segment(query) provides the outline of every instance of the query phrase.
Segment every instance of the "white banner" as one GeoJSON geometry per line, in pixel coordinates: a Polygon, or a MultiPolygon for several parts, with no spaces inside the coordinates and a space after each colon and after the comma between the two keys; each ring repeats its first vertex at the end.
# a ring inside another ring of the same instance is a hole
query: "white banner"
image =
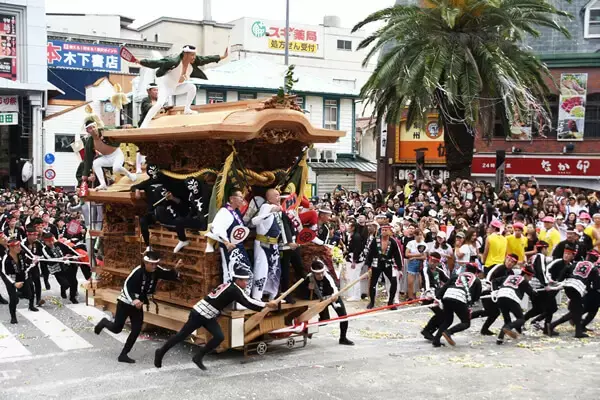
{"type": "Polygon", "coordinates": [[[380,152],[379,156],[384,159],[387,155],[386,151],[387,147],[387,124],[383,122],[381,123],[380,136],[380,152]]]}
{"type": "Polygon", "coordinates": [[[19,110],[18,96],[14,95],[2,95],[4,96],[0,96],[0,112],[18,112],[19,110]]]}

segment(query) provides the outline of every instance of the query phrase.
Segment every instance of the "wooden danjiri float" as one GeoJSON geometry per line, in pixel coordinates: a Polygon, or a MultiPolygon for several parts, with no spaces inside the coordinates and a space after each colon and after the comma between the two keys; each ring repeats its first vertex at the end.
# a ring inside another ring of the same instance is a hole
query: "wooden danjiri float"
{"type": "MultiPolygon", "coordinates": [[[[291,96],[274,96],[274,98],[214,104],[193,107],[198,114],[184,115],[181,107],[176,107],[154,119],[147,128],[106,131],[103,136],[122,142],[134,143],[146,157],[146,164],[158,165],[162,172],[178,180],[193,176],[211,185],[220,179],[233,180],[237,187],[259,191],[283,183],[293,169],[306,168],[305,150],[314,143],[335,143],[345,132],[314,128],[291,96]],[[231,159],[234,155],[237,174],[232,174],[231,159]]],[[[175,232],[156,223],[150,230],[152,248],[160,253],[162,267],[171,268],[182,258],[181,278],[179,282],[160,282],[152,301],[145,311],[145,323],[176,331],[183,326],[193,305],[222,282],[221,264],[219,251],[207,252],[207,239],[202,232],[186,232],[190,244],[177,254],[172,251],[178,241],[175,232]]],[[[95,306],[115,312],[117,299],[125,279],[133,268],[141,264],[142,253],[145,247],[139,231],[139,217],[146,213],[147,205],[143,198],[137,200],[131,189],[133,183],[125,176],[104,191],[90,192],[85,200],[104,204],[103,231],[96,234],[103,236],[104,264],[96,268],[97,278],[87,294],[93,296],[95,306]]],[[[295,304],[282,304],[280,310],[271,312],[252,330],[245,326],[245,321],[255,313],[251,311],[225,311],[218,319],[226,338],[217,351],[233,348],[264,353],[269,342],[277,337],[267,333],[293,324],[293,320],[318,302],[298,300],[295,304]]],[[[202,328],[192,337],[196,343],[205,343],[211,336],[202,328]]],[[[307,246],[303,251],[304,260],[311,259],[311,247],[307,246]]],[[[289,337],[286,342],[289,347],[295,347],[295,338],[289,337]]],[[[244,242],[247,249],[252,249],[252,236],[244,242]]],[[[149,177],[145,174],[138,177],[137,184],[149,177]]],[[[300,343],[306,344],[306,331],[300,343]]]]}

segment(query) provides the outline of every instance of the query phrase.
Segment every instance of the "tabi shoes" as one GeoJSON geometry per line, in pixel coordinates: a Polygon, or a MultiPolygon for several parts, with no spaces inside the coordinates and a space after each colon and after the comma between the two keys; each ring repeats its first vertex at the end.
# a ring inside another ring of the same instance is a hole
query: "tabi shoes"
{"type": "Polygon", "coordinates": [[[432,341],[433,348],[434,347],[438,348],[441,347],[446,345],[442,343],[438,340],[437,340],[432,341]]]}
{"type": "Polygon", "coordinates": [[[11,318],[10,323],[13,324],[18,324],[18,322],[16,316],[11,316],[11,318]]]}
{"type": "Polygon", "coordinates": [[[98,191],[102,191],[107,190],[107,186],[105,185],[101,185],[97,187],[93,190],[98,191]]]}
{"type": "Polygon", "coordinates": [[[554,326],[551,325],[553,324],[546,324],[543,330],[543,333],[548,336],[553,337],[560,336],[560,334],[554,330],[554,326]]]}
{"type": "Polygon", "coordinates": [[[354,342],[345,337],[339,339],[339,344],[341,345],[354,346],[354,342]]]}
{"type": "Polygon", "coordinates": [[[34,306],[29,306],[29,308],[28,309],[33,312],[37,312],[40,310],[34,306]]]}
{"type": "Polygon", "coordinates": [[[108,320],[105,318],[104,318],[95,326],[94,331],[96,335],[99,335],[102,331],[105,326],[105,322],[108,320]]]}
{"type": "Polygon", "coordinates": [[[293,296],[289,295],[284,298],[284,301],[289,304],[295,304],[296,302],[296,300],[291,297],[293,296]]]}
{"type": "Polygon", "coordinates": [[[61,290],[61,298],[63,299],[67,299],[67,295],[66,290],[62,291],[64,290],[61,290]]]}
{"type": "Polygon", "coordinates": [[[157,368],[161,368],[162,366],[162,362],[164,355],[160,348],[155,351],[155,353],[154,366],[157,368]]]}
{"type": "Polygon", "coordinates": [[[132,359],[126,354],[121,354],[120,356],[119,354],[118,361],[120,362],[132,364],[136,362],[136,361],[132,359]]]}
{"type": "Polygon", "coordinates": [[[45,280],[44,282],[45,286],[46,291],[47,290],[51,290],[51,286],[48,280],[45,280]]]}
{"type": "Polygon", "coordinates": [[[192,360],[201,370],[206,371],[207,369],[203,362],[204,353],[202,352],[201,352],[194,356],[192,360]]]}
{"type": "Polygon", "coordinates": [[[1,296],[0,297],[0,304],[9,304],[9,302],[1,296]]]}
{"type": "Polygon", "coordinates": [[[577,338],[587,338],[591,337],[587,334],[583,332],[580,332],[576,333],[574,337],[577,338]]]}
{"type": "Polygon", "coordinates": [[[366,308],[368,309],[372,309],[374,308],[374,304],[373,303],[369,303],[366,308]]]}
{"type": "Polygon", "coordinates": [[[176,253],[177,253],[182,249],[190,244],[190,242],[188,241],[179,241],[175,248],[173,252],[176,253]]]}
{"type": "Polygon", "coordinates": [[[74,297],[73,297],[71,298],[70,299],[71,303],[74,304],[79,304],[78,300],[74,297]]]}
{"type": "Polygon", "coordinates": [[[426,340],[431,341],[433,342],[434,338],[433,334],[431,332],[424,329],[420,332],[421,334],[426,340]]]}
{"type": "Polygon", "coordinates": [[[491,331],[488,329],[484,330],[481,330],[480,333],[481,335],[488,336],[495,336],[495,333],[491,331]]]}
{"type": "Polygon", "coordinates": [[[184,115],[194,115],[198,114],[198,112],[191,109],[187,109],[185,110],[184,111],[184,115]]]}

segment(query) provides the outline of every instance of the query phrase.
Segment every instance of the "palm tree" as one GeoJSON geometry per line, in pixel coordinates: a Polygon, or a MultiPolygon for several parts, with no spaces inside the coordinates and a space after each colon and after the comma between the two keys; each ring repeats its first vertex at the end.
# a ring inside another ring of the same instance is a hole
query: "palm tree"
{"type": "Polygon", "coordinates": [[[492,138],[497,111],[501,112],[509,127],[515,124],[527,124],[533,115],[548,120],[548,105],[544,98],[551,93],[544,80],[551,77],[547,67],[521,44],[525,35],[540,36],[536,27],[549,27],[570,37],[569,33],[558,20],[569,15],[543,0],[427,0],[423,7],[398,5],[373,13],[354,27],[353,32],[372,22],[384,22],[383,26],[361,42],[358,49],[370,48],[363,65],[381,49],[382,53],[375,70],[361,90],[361,95],[373,106],[377,121],[397,124],[404,115],[408,126],[424,126],[428,115],[433,109],[438,113],[440,126],[444,126],[447,167],[451,178],[470,177],[475,135],[477,131],[487,138],[492,138]]]}

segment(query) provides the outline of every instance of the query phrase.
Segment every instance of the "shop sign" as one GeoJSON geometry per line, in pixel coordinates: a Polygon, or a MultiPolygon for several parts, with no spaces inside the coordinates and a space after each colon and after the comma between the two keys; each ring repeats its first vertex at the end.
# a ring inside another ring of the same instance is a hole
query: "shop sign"
{"type": "MultiPolygon", "coordinates": [[[[600,175],[600,158],[590,157],[543,156],[515,156],[507,155],[505,163],[506,173],[507,176],[530,176],[551,178],[565,176],[577,179],[596,177],[600,175]]],[[[472,174],[476,176],[479,175],[493,176],[496,172],[496,157],[492,155],[475,155],[473,159],[472,168],[472,174]]]]}
{"type": "Polygon", "coordinates": [[[119,72],[121,69],[121,59],[119,55],[119,46],[100,45],[94,44],[57,41],[49,41],[47,44],[47,61],[49,67],[53,67],[111,72],[119,72]]]}

